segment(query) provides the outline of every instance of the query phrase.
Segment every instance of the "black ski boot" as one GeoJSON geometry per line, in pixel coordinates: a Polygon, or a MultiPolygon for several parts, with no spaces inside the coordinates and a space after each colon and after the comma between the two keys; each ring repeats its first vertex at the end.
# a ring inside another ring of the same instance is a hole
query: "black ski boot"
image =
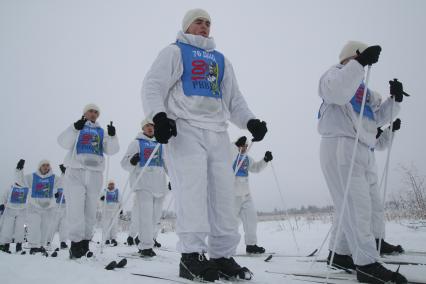
{"type": "Polygon", "coordinates": [[[37,248],[31,248],[29,253],[31,254],[29,255],[33,255],[37,253],[40,253],[45,256],[49,256],[48,255],[44,247],[41,247],[37,248]]]}
{"type": "Polygon", "coordinates": [[[117,241],[114,239],[111,240],[111,245],[115,247],[116,246],[118,245],[117,241]]]}
{"type": "Polygon", "coordinates": [[[22,251],[22,243],[16,243],[15,251],[18,252],[22,251]]]}
{"type": "Polygon", "coordinates": [[[255,244],[256,245],[247,245],[246,248],[246,253],[251,254],[260,254],[265,253],[265,249],[262,247],[260,247],[255,244]]]}
{"type": "Polygon", "coordinates": [[[211,260],[215,262],[218,268],[219,275],[224,277],[226,280],[232,279],[251,280],[253,274],[249,269],[245,267],[241,267],[234,259],[233,257],[227,258],[221,257],[223,258],[211,259],[211,260]]]}
{"type": "MultiPolygon", "coordinates": [[[[402,249],[401,245],[392,245],[388,243],[382,239],[381,241],[380,252],[381,255],[392,254],[399,254],[404,252],[403,247],[402,249]]],[[[376,246],[378,249],[379,245],[379,239],[376,239],[376,246]]]]}
{"type": "Polygon", "coordinates": [[[212,261],[207,260],[204,254],[196,253],[182,253],[179,268],[179,276],[191,280],[195,280],[203,282],[203,281],[212,282],[219,280],[219,273],[217,265],[212,261]]]}
{"type": "Polygon", "coordinates": [[[138,235],[135,239],[135,243],[137,246],[140,242],[140,241],[138,237],[138,235]]]}
{"type": "Polygon", "coordinates": [[[90,240],[83,240],[79,243],[81,243],[82,253],[83,256],[84,254],[87,258],[91,258],[93,255],[93,251],[92,253],[89,249],[89,244],[90,240]]]}
{"type": "MultiPolygon", "coordinates": [[[[334,255],[333,262],[331,266],[339,269],[348,270],[354,270],[357,268],[356,267],[351,256],[349,255],[343,255],[335,253],[334,255]]],[[[332,251],[329,251],[329,254],[327,258],[327,264],[330,265],[331,258],[332,254],[332,251]]]]}
{"type": "Polygon", "coordinates": [[[81,258],[83,254],[82,251],[82,246],[81,248],[82,243],[80,242],[75,242],[71,241],[71,246],[69,250],[70,258],[71,259],[76,259],[81,258]]]}
{"type": "Polygon", "coordinates": [[[146,249],[140,250],[137,252],[139,253],[141,257],[152,257],[156,256],[156,254],[151,247],[150,249],[146,249]]]}
{"type": "Polygon", "coordinates": [[[107,245],[111,244],[110,243],[110,240],[106,240],[105,243],[107,245]]]}
{"type": "Polygon", "coordinates": [[[66,243],[67,242],[61,242],[60,244],[60,248],[63,249],[67,249],[68,247],[66,243]]]}
{"type": "Polygon", "coordinates": [[[364,283],[381,284],[385,283],[406,284],[408,280],[402,275],[398,272],[399,268],[395,273],[387,269],[379,263],[377,262],[371,264],[362,266],[356,266],[357,276],[357,281],[364,283]]]}
{"type": "Polygon", "coordinates": [[[160,248],[161,247],[161,243],[157,242],[155,238],[154,241],[154,247],[160,248]]]}
{"type": "Polygon", "coordinates": [[[2,251],[6,253],[10,253],[9,254],[11,253],[9,249],[10,249],[10,245],[11,244],[7,243],[3,245],[0,245],[0,251],[2,251]]]}
{"type": "Polygon", "coordinates": [[[127,241],[127,245],[130,246],[134,245],[134,239],[130,236],[128,236],[127,241]]]}

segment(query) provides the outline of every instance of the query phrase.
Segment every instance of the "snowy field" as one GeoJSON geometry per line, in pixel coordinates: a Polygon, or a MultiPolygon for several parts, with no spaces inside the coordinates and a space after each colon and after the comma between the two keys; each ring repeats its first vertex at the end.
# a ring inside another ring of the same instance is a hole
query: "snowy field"
{"type": "MultiPolygon", "coordinates": [[[[95,284],[162,283],[172,283],[174,282],[131,275],[131,273],[140,273],[172,278],[182,281],[177,283],[195,283],[177,277],[180,255],[174,251],[177,238],[173,232],[159,234],[158,240],[162,246],[170,251],[156,249],[157,256],[151,260],[137,259],[129,259],[126,268],[108,271],[103,268],[109,261],[121,259],[118,255],[137,251],[135,246],[129,247],[123,244],[128,234],[122,232],[119,236],[119,247],[104,247],[103,253],[100,252],[100,246],[95,242],[90,245],[96,256],[96,260],[69,260],[67,250],[62,250],[57,258],[45,257],[38,255],[10,255],[0,252],[0,284],[46,284],[51,283],[74,284],[86,283],[95,284]]],[[[255,257],[237,256],[237,262],[253,271],[255,277],[249,283],[308,283],[298,278],[265,272],[301,272],[326,271],[325,263],[315,263],[311,268],[311,263],[306,261],[313,258],[298,257],[294,256],[308,254],[320,246],[329,229],[330,224],[319,221],[311,222],[299,222],[295,235],[300,250],[297,249],[287,222],[268,221],[259,223],[258,234],[258,244],[264,246],[268,252],[274,252],[282,255],[273,257],[268,263],[264,261],[267,255],[255,257]],[[283,257],[283,255],[292,255],[294,257],[283,257]]],[[[386,240],[392,243],[399,243],[407,250],[426,251],[426,227],[411,229],[403,225],[395,223],[387,223],[387,236],[386,240]]],[[[402,265],[399,271],[413,281],[426,281],[426,265],[402,265]]],[[[391,259],[416,261],[426,264],[426,255],[416,256],[401,255],[392,257],[391,259]]],[[[244,254],[245,248],[242,240],[238,248],[237,254],[244,254]]],[[[320,254],[319,259],[324,259],[328,252],[326,246],[320,254]]],[[[347,281],[334,280],[329,283],[352,283],[347,281]]],[[[94,241],[98,241],[101,237],[98,232],[95,236],[94,241]]],[[[397,265],[385,265],[396,270],[397,265]]],[[[10,248],[14,252],[14,245],[10,248]]]]}

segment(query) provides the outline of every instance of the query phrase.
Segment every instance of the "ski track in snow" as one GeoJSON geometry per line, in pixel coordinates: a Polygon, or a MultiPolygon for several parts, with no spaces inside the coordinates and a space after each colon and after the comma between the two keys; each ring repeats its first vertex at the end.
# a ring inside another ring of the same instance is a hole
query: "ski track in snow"
{"type": "MultiPolygon", "coordinates": [[[[135,246],[129,247],[123,244],[127,237],[127,233],[120,233],[118,238],[119,246],[115,247],[104,246],[103,254],[100,253],[100,245],[95,242],[91,242],[91,250],[97,255],[95,260],[69,260],[68,250],[60,250],[58,258],[44,257],[39,254],[33,255],[17,255],[0,253],[0,284],[47,284],[51,283],[72,284],[108,284],[153,283],[171,283],[173,282],[131,275],[131,273],[138,273],[173,278],[183,282],[197,283],[178,278],[178,274],[180,255],[174,251],[177,237],[173,231],[159,235],[158,240],[164,247],[173,251],[155,249],[158,256],[152,260],[128,258],[128,265],[124,268],[111,271],[104,270],[104,266],[112,260],[120,261],[119,254],[133,253],[137,250],[135,246]]],[[[287,222],[269,221],[258,223],[258,245],[264,246],[267,251],[279,254],[307,254],[319,247],[328,231],[330,224],[319,221],[312,222],[298,221],[298,228],[295,233],[301,252],[297,251],[287,222]]],[[[238,281],[238,283],[308,283],[299,280],[295,277],[269,273],[264,272],[269,271],[300,273],[317,271],[322,273],[326,272],[326,265],[322,263],[315,263],[311,268],[311,263],[298,261],[296,257],[274,257],[268,262],[263,262],[267,255],[252,257],[235,257],[238,263],[249,268],[254,274],[253,281],[238,281]]],[[[391,243],[398,243],[408,250],[426,250],[426,229],[413,230],[399,224],[391,222],[387,224],[387,235],[386,240],[391,243]]],[[[400,272],[413,279],[426,281],[426,266],[410,266],[404,265],[400,267],[400,272]]],[[[413,256],[401,255],[394,258],[410,261],[426,262],[426,256],[413,256]]],[[[245,252],[245,247],[242,233],[242,238],[236,253],[241,254],[245,252]]],[[[320,253],[319,259],[324,259],[328,253],[327,244],[320,253]]],[[[98,230],[93,240],[98,241],[101,237],[98,230]]],[[[385,265],[389,268],[396,270],[397,266],[393,265],[385,265]]],[[[58,241],[55,237],[54,244],[58,245],[58,241]]],[[[10,249],[14,252],[14,244],[10,249]]],[[[220,283],[232,283],[228,281],[220,283]]],[[[242,229],[240,225],[240,233],[242,229]]]]}

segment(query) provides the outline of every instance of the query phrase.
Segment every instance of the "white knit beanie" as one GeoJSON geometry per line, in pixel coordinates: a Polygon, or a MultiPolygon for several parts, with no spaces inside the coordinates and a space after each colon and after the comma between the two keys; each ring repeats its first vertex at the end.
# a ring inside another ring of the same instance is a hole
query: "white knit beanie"
{"type": "Polygon", "coordinates": [[[364,43],[357,41],[348,41],[344,46],[341,51],[339,57],[339,61],[340,63],[344,61],[346,59],[350,57],[358,55],[357,52],[361,53],[369,46],[364,43]]]}
{"type": "Polygon", "coordinates": [[[141,122],[141,127],[142,129],[145,125],[150,124],[154,125],[153,121],[151,119],[147,117],[141,122]]]}
{"type": "Polygon", "coordinates": [[[186,12],[186,13],[182,21],[182,30],[185,34],[189,27],[195,20],[200,18],[205,19],[211,22],[211,20],[210,16],[206,10],[200,9],[196,8],[198,9],[192,9],[186,12]]]}
{"type": "Polygon", "coordinates": [[[40,161],[38,165],[38,170],[40,170],[41,166],[44,164],[49,164],[50,166],[50,161],[46,159],[44,159],[40,161]]]}
{"type": "Polygon", "coordinates": [[[100,116],[100,108],[95,104],[91,103],[89,104],[88,104],[84,107],[83,112],[84,115],[87,111],[92,110],[96,110],[100,116]]]}

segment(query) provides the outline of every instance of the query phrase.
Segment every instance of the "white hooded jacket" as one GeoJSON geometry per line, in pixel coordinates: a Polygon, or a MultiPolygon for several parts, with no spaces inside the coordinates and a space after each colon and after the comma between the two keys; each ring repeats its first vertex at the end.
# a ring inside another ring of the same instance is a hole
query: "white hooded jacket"
{"type": "Polygon", "coordinates": [[[163,167],[153,166],[147,166],[144,172],[142,177],[139,179],[138,184],[135,184],[136,180],[141,172],[142,168],[139,163],[133,166],[130,162],[131,158],[137,153],[140,153],[139,139],[145,139],[151,141],[155,141],[155,138],[150,138],[141,132],[139,132],[135,139],[130,144],[124,156],[121,161],[121,167],[130,173],[130,184],[131,188],[135,191],[143,190],[151,192],[155,197],[161,197],[166,194],[168,189],[167,185],[166,174],[167,172],[163,157],[163,167]]]}
{"type": "MultiPolygon", "coordinates": [[[[345,65],[339,64],[332,67],[321,77],[319,84],[319,96],[323,99],[323,103],[320,108],[319,116],[318,130],[322,137],[356,137],[356,130],[359,114],[355,112],[350,102],[352,98],[355,94],[364,78],[364,68],[355,60],[351,60],[345,65]]],[[[376,92],[370,90],[371,95],[368,104],[374,113],[374,121],[363,116],[359,141],[371,149],[375,148],[377,128],[391,121],[391,111],[392,113],[392,119],[396,117],[400,110],[400,105],[389,98],[383,103],[381,103],[381,96],[376,92]]]]}
{"type": "MultiPolygon", "coordinates": [[[[162,50],[154,62],[146,76],[143,83],[141,95],[145,114],[151,118],[160,112],[166,112],[171,119],[185,119],[191,125],[200,128],[219,132],[227,130],[227,121],[229,120],[239,127],[245,129],[248,121],[255,117],[248,107],[239,89],[231,63],[225,57],[224,75],[221,85],[222,99],[199,96],[186,96],[183,90],[181,78],[183,73],[183,66],[180,48],[176,44],[171,44],[162,50]]],[[[205,38],[201,36],[183,33],[181,30],[176,37],[178,41],[203,49],[207,51],[211,51],[215,49],[215,43],[213,38],[205,38]]]]}
{"type": "MultiPolygon", "coordinates": [[[[246,177],[242,176],[235,176],[234,184],[235,194],[237,196],[244,196],[250,194],[249,180],[249,176],[246,177]]],[[[267,162],[265,162],[262,158],[261,160],[257,162],[252,158],[249,156],[247,156],[249,162],[248,168],[248,172],[257,173],[261,171],[267,167],[267,162]]],[[[233,164],[237,158],[239,154],[239,149],[233,144],[232,143],[233,164]]],[[[242,154],[240,155],[244,155],[246,154],[242,154]]]]}
{"type": "MultiPolygon", "coordinates": [[[[103,154],[102,156],[91,154],[86,154],[82,153],[77,155],[76,146],[80,131],[76,130],[73,124],[63,131],[58,138],[59,145],[68,151],[64,161],[65,168],[82,169],[86,169],[90,170],[103,172],[105,167],[104,158],[103,154]]],[[[104,131],[103,144],[103,150],[104,154],[112,155],[117,153],[119,150],[119,145],[117,135],[112,137],[107,134],[107,131],[104,131]]],[[[100,127],[100,125],[96,122],[87,121],[85,125],[92,127],[100,127]]]]}
{"type": "Polygon", "coordinates": [[[36,208],[43,209],[48,209],[52,208],[56,205],[54,194],[57,190],[58,185],[58,181],[57,176],[53,173],[51,169],[44,175],[41,174],[40,170],[38,170],[34,173],[41,178],[48,178],[54,175],[54,181],[52,191],[52,197],[46,198],[32,198],[33,184],[33,173],[24,176],[23,170],[19,170],[17,169],[15,173],[16,178],[15,182],[20,185],[22,185],[29,188],[28,196],[27,199],[27,203],[36,208]]]}

